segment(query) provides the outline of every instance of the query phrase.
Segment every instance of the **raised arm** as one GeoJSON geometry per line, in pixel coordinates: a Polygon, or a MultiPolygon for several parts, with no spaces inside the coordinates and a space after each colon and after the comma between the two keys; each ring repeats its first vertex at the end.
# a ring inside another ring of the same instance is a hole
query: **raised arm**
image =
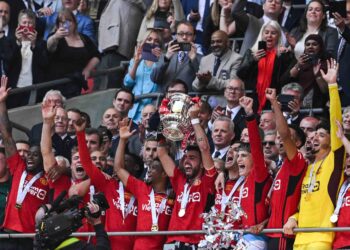
{"type": "Polygon", "coordinates": [[[42,103],[42,113],[43,123],[41,139],[40,144],[41,151],[43,159],[44,169],[46,173],[54,166],[57,164],[52,148],[52,138],[51,140],[52,133],[52,129],[54,125],[54,120],[56,113],[56,107],[52,106],[48,101],[46,101],[42,103]]]}
{"type": "Polygon", "coordinates": [[[197,144],[201,152],[201,154],[203,165],[206,170],[212,169],[214,165],[214,163],[210,153],[210,148],[209,144],[208,139],[203,128],[201,127],[199,118],[198,117],[200,110],[199,106],[200,105],[196,104],[189,109],[189,115],[191,119],[191,122],[195,132],[195,136],[196,138],[197,144]]]}
{"type": "Polygon", "coordinates": [[[342,146],[342,142],[337,136],[337,126],[336,121],[342,122],[341,104],[339,94],[337,82],[336,83],[338,69],[338,65],[334,59],[327,60],[327,74],[325,74],[323,70],[320,70],[323,78],[328,84],[330,100],[330,126],[331,150],[334,152],[342,146]]]}
{"type": "Polygon", "coordinates": [[[239,99],[240,104],[244,109],[247,115],[247,119],[246,117],[250,145],[251,149],[251,154],[253,157],[254,168],[253,170],[255,174],[254,177],[257,182],[261,182],[265,180],[268,175],[267,168],[265,164],[263,152],[262,143],[259,133],[257,122],[254,115],[253,110],[253,99],[249,97],[244,96],[239,99]]]}
{"type": "Polygon", "coordinates": [[[283,146],[287,156],[288,160],[292,160],[295,156],[297,153],[297,147],[294,141],[292,140],[289,128],[285,118],[284,117],[279,104],[276,97],[276,89],[273,89],[269,88],[267,89],[266,90],[266,98],[270,101],[274,114],[275,112],[276,126],[277,130],[283,142],[283,146]]]}
{"type": "Polygon", "coordinates": [[[4,147],[5,145],[5,152],[7,157],[9,157],[13,155],[17,152],[15,142],[13,139],[12,134],[12,128],[9,120],[8,113],[6,105],[6,101],[10,88],[7,88],[8,79],[6,76],[2,76],[1,78],[0,95],[0,132],[2,136],[4,147]]]}
{"type": "Polygon", "coordinates": [[[123,120],[119,122],[119,135],[120,137],[118,146],[116,152],[114,162],[114,170],[117,175],[124,185],[126,187],[127,183],[130,173],[125,169],[125,150],[128,140],[132,135],[136,133],[136,130],[130,131],[131,126],[132,124],[132,120],[128,121],[129,120],[128,118],[124,118],[123,120]]]}
{"type": "Polygon", "coordinates": [[[174,160],[169,156],[166,142],[165,141],[159,141],[158,144],[157,149],[157,153],[159,160],[160,160],[164,170],[168,176],[169,177],[173,177],[174,175],[174,171],[176,167],[174,160]]]}
{"type": "Polygon", "coordinates": [[[344,133],[342,124],[338,121],[336,121],[336,123],[338,128],[337,132],[337,136],[342,142],[344,146],[347,153],[348,154],[350,155],[350,142],[346,137],[344,133]]]}

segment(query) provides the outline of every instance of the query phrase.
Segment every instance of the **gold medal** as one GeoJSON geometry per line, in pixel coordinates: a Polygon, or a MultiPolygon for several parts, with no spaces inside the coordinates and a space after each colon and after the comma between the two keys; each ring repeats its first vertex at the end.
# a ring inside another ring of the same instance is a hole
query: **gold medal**
{"type": "Polygon", "coordinates": [[[151,231],[158,231],[159,229],[159,228],[157,224],[153,224],[151,228],[151,231]]]}
{"type": "Polygon", "coordinates": [[[185,208],[181,208],[178,213],[179,218],[180,217],[183,217],[184,216],[186,212],[185,208]]]}
{"type": "Polygon", "coordinates": [[[307,201],[309,201],[311,199],[311,195],[312,194],[308,193],[306,194],[304,199],[307,201]]]}
{"type": "Polygon", "coordinates": [[[22,208],[22,204],[20,204],[16,203],[15,207],[18,209],[21,209],[22,208]]]}

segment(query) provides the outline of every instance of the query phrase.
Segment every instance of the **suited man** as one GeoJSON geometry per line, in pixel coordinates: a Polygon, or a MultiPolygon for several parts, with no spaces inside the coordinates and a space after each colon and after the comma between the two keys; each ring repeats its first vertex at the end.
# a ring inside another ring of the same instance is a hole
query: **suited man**
{"type": "MultiPolygon", "coordinates": [[[[242,54],[243,56],[246,50],[251,48],[255,42],[259,34],[260,30],[264,23],[266,23],[271,20],[279,21],[277,20],[282,11],[282,4],[283,0],[266,0],[263,5],[263,9],[264,15],[259,19],[253,15],[245,13],[245,4],[246,0],[239,0],[234,3],[232,14],[235,24],[236,29],[235,33],[243,33],[244,37],[240,51],[241,56],[242,54]]],[[[284,35],[283,37],[284,41],[285,39],[284,35]]]]}
{"type": "MultiPolygon", "coordinates": [[[[113,67],[119,66],[121,61],[130,60],[133,56],[137,37],[139,30],[146,8],[143,0],[125,0],[121,1],[109,0],[101,16],[98,29],[99,33],[98,40],[99,50],[103,52],[103,55],[100,63],[97,68],[100,69],[107,69],[113,67]]],[[[95,78],[95,89],[106,89],[109,85],[115,88],[121,87],[124,74],[117,74],[113,71],[110,75],[95,78]]]]}
{"type": "MultiPolygon", "coordinates": [[[[84,34],[90,38],[90,39],[96,43],[96,37],[95,33],[94,24],[91,18],[78,12],[78,8],[79,6],[80,0],[62,0],[62,4],[65,9],[67,9],[71,10],[74,14],[76,18],[78,27],[77,28],[78,32],[84,34]]],[[[53,31],[56,25],[56,21],[58,16],[58,12],[54,12],[52,15],[42,18],[45,20],[45,24],[44,39],[47,40],[49,36],[53,31]]]]}
{"type": "Polygon", "coordinates": [[[213,124],[216,119],[220,116],[227,116],[233,121],[234,125],[234,130],[236,138],[240,138],[242,131],[246,126],[244,116],[245,118],[245,113],[243,108],[239,104],[239,98],[245,95],[245,86],[243,81],[236,77],[236,78],[230,80],[227,85],[224,92],[224,96],[226,100],[226,107],[222,107],[218,106],[213,109],[211,120],[208,125],[213,132],[213,124]]]}
{"type": "Polygon", "coordinates": [[[343,107],[350,106],[350,84],[349,86],[350,78],[350,73],[349,75],[350,67],[349,63],[350,59],[350,2],[347,0],[346,7],[347,18],[342,18],[339,14],[335,14],[335,22],[341,35],[341,38],[338,46],[337,55],[337,60],[339,64],[338,79],[339,88],[341,88],[340,92],[341,102],[343,107]]]}
{"type": "Polygon", "coordinates": [[[182,21],[177,24],[176,31],[176,37],[177,43],[174,41],[170,42],[165,55],[162,55],[159,61],[156,65],[151,74],[151,80],[157,84],[159,84],[162,90],[164,90],[166,85],[170,83],[173,79],[179,79],[183,81],[187,84],[189,90],[193,89],[192,88],[192,83],[195,78],[197,72],[199,68],[199,64],[201,57],[197,52],[196,47],[194,43],[195,37],[195,31],[193,27],[190,22],[186,21],[182,21]],[[180,47],[178,43],[186,43],[190,43],[191,45],[190,51],[180,51],[180,47]]]}
{"type": "MultiPolygon", "coordinates": [[[[302,17],[304,10],[302,9],[297,9],[292,6],[292,2],[293,1],[287,0],[289,1],[285,0],[283,3],[283,9],[278,19],[279,22],[284,30],[285,31],[289,32],[294,28],[298,26],[300,22],[300,18],[302,17]]],[[[304,3],[299,3],[302,4],[306,4],[304,3]]],[[[293,2],[295,5],[296,3],[293,2]]]]}
{"type": "Polygon", "coordinates": [[[212,53],[206,56],[201,59],[198,73],[196,74],[196,78],[193,82],[193,89],[198,90],[210,89],[221,90],[225,88],[227,84],[232,78],[236,76],[236,73],[240,65],[242,58],[239,54],[233,51],[229,47],[229,39],[227,34],[223,31],[220,30],[213,33],[211,39],[211,49],[212,53]]]}
{"type": "Polygon", "coordinates": [[[224,160],[226,159],[226,155],[228,150],[229,149],[232,142],[235,137],[234,130],[234,124],[232,120],[228,117],[226,116],[220,116],[213,122],[212,136],[214,147],[214,151],[212,154],[212,158],[218,158],[224,160]]]}

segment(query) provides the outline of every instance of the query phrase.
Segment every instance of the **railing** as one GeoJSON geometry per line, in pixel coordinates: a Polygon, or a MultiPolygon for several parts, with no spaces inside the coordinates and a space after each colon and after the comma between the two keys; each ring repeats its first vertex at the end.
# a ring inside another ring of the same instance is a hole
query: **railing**
{"type": "MultiPolygon", "coordinates": [[[[168,235],[183,235],[202,234],[206,234],[207,232],[203,230],[188,230],[184,231],[153,231],[119,232],[106,232],[110,236],[147,236],[168,235]]],[[[296,228],[293,230],[295,233],[302,232],[306,233],[319,232],[350,232],[350,227],[327,227],[325,228],[296,228]]],[[[24,234],[16,233],[12,233],[6,234],[0,234],[0,238],[32,238],[36,235],[33,233],[22,233],[24,234]]],[[[264,229],[260,232],[265,234],[270,233],[282,233],[284,229],[280,228],[273,229],[264,229]]],[[[72,236],[82,237],[95,236],[95,232],[83,232],[79,233],[73,233],[72,236]]],[[[249,233],[248,229],[243,230],[219,230],[216,232],[221,232],[226,231],[224,232],[243,233],[249,233]]]]}

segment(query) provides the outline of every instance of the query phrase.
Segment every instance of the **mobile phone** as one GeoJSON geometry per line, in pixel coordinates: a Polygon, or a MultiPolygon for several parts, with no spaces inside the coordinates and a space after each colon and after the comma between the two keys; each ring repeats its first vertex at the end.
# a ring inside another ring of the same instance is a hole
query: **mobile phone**
{"type": "Polygon", "coordinates": [[[198,13],[198,9],[192,9],[191,11],[194,13],[198,13]]]}
{"type": "Polygon", "coordinates": [[[157,45],[155,44],[144,43],[142,49],[142,54],[141,58],[144,60],[146,60],[154,62],[158,62],[158,57],[157,57],[152,53],[152,49],[153,49],[160,46],[157,45]]]}
{"type": "Polygon", "coordinates": [[[317,64],[319,59],[317,55],[315,54],[309,54],[307,55],[308,57],[306,61],[308,63],[313,64],[311,65],[315,65],[317,64]]]}
{"type": "Polygon", "coordinates": [[[282,94],[280,94],[277,99],[278,101],[279,103],[280,101],[282,111],[288,112],[292,111],[288,106],[288,104],[289,102],[294,100],[296,98],[292,95],[282,94]]]}
{"type": "Polygon", "coordinates": [[[70,23],[67,19],[63,24],[63,28],[68,32],[70,27],[70,23]]]}
{"type": "Polygon", "coordinates": [[[28,34],[30,32],[34,32],[34,27],[32,26],[24,26],[20,25],[18,30],[23,32],[23,34],[28,34]]]}
{"type": "Polygon", "coordinates": [[[346,18],[347,15],[346,10],[346,1],[329,1],[329,9],[330,13],[334,13],[335,12],[339,13],[342,17],[346,18]]]}
{"type": "Polygon", "coordinates": [[[180,48],[179,50],[182,51],[190,51],[191,49],[191,43],[179,42],[176,40],[174,40],[172,44],[173,45],[178,44],[180,48]]]}
{"type": "Polygon", "coordinates": [[[266,50],[267,48],[266,41],[259,41],[258,44],[258,50],[262,50],[260,49],[266,50]]]}

